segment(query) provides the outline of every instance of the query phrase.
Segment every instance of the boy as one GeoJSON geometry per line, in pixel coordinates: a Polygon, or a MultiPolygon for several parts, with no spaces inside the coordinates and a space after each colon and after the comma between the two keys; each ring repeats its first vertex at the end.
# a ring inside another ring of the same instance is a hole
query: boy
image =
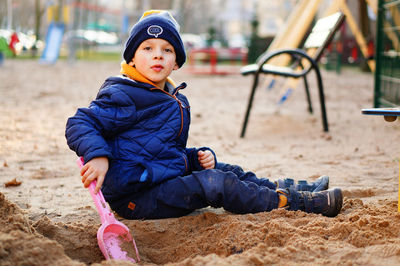
{"type": "Polygon", "coordinates": [[[68,119],[66,130],[66,136],[69,147],[85,159],[85,166],[81,169],[82,181],[86,187],[97,178],[96,192],[101,189],[111,208],[124,218],[133,219],[149,219],[185,216],[194,210],[208,206],[221,207],[233,213],[252,213],[271,210],[279,207],[322,214],[326,216],[336,216],[340,211],[342,204],[342,194],[340,189],[322,190],[327,189],[329,181],[327,176],[323,176],[311,184],[305,183],[296,186],[288,179],[274,183],[264,178],[257,178],[254,173],[244,171],[238,166],[218,163],[214,152],[209,148],[186,148],[190,119],[189,101],[179,92],[186,87],[186,83],[176,86],[168,77],[172,71],[180,68],[185,61],[186,55],[179,33],[178,24],[167,11],[147,11],[133,27],[123,54],[125,61],[121,65],[121,76],[108,78],[102,86],[96,98],[88,108],[80,108],[74,116],[68,119]]]}

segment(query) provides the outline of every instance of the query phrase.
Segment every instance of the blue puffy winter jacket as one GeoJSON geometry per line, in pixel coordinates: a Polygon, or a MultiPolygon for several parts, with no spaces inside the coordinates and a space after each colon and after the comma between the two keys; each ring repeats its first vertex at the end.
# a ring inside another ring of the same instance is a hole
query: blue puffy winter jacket
{"type": "Polygon", "coordinates": [[[68,119],[66,129],[66,136],[69,147],[76,152],[78,156],[82,156],[86,162],[96,157],[104,156],[109,158],[109,168],[102,187],[102,191],[106,199],[110,201],[119,199],[125,195],[134,193],[175,177],[189,174],[193,171],[203,169],[199,164],[197,157],[197,148],[186,149],[190,119],[190,108],[186,97],[178,91],[186,87],[185,83],[175,88],[168,82],[169,92],[159,89],[150,84],[138,82],[122,76],[108,78],[101,88],[96,98],[88,108],[79,108],[74,116],[68,119]]]}

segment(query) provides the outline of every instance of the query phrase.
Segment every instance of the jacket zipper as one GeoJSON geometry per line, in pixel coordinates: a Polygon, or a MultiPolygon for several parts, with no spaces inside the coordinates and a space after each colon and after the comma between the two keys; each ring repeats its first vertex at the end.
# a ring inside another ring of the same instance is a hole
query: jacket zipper
{"type": "Polygon", "coordinates": [[[183,158],[185,163],[185,170],[187,173],[188,169],[188,163],[185,157],[182,155],[183,158]]]}
{"type": "Polygon", "coordinates": [[[150,89],[153,90],[159,90],[166,94],[170,96],[177,101],[180,109],[181,117],[181,125],[180,130],[178,134],[178,138],[180,136],[183,130],[184,119],[183,116],[183,107],[181,102],[176,96],[176,95],[180,89],[182,89],[186,87],[186,83],[182,83],[182,84],[175,88],[175,90],[173,94],[171,94],[159,88],[154,87],[150,89]]]}

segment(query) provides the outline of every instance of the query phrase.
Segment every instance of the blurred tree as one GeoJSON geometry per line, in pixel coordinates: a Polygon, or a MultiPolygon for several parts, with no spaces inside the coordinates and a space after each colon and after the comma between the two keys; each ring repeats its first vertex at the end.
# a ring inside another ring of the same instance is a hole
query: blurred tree
{"type": "Polygon", "coordinates": [[[260,55],[258,44],[259,43],[258,28],[259,23],[257,18],[256,17],[252,20],[251,27],[251,34],[248,52],[248,62],[250,63],[254,63],[259,55],[260,55]]]}
{"type": "Polygon", "coordinates": [[[212,27],[209,27],[208,31],[207,40],[206,39],[207,43],[207,47],[212,47],[214,42],[216,39],[216,30],[214,26],[210,26],[212,27]]]}

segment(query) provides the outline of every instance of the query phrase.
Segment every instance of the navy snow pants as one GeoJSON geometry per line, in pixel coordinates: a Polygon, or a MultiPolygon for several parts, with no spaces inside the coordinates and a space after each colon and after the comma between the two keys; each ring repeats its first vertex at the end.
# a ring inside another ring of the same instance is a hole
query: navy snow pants
{"type": "Polygon", "coordinates": [[[192,174],[168,180],[147,190],[136,193],[117,202],[110,202],[110,207],[121,216],[128,219],[152,219],[178,217],[186,215],[198,209],[210,206],[217,208],[222,207],[229,212],[241,214],[269,211],[278,207],[278,196],[275,191],[276,185],[265,178],[257,178],[255,174],[251,172],[244,172],[241,166],[218,163],[215,169],[211,169],[194,172],[192,174]]]}

